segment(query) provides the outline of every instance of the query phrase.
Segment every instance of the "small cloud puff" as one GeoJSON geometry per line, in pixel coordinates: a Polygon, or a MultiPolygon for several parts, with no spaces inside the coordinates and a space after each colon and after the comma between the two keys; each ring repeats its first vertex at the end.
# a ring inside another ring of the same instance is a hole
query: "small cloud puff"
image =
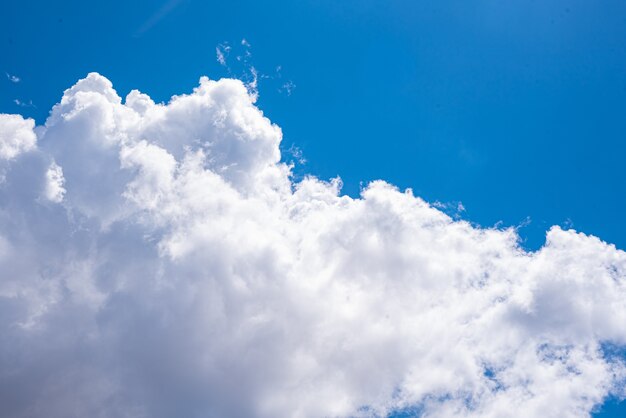
{"type": "Polygon", "coordinates": [[[8,80],[13,83],[18,83],[22,80],[18,76],[7,73],[5,73],[8,80]]]}

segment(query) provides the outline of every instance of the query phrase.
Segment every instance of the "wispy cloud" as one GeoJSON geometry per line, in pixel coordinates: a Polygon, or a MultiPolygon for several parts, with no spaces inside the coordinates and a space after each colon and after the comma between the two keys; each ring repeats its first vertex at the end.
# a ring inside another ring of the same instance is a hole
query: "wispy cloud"
{"type": "Polygon", "coordinates": [[[251,43],[244,38],[240,42],[241,48],[234,49],[228,42],[224,42],[217,45],[216,50],[216,59],[219,64],[226,68],[229,76],[241,79],[247,87],[249,92],[254,99],[258,98],[258,79],[268,77],[260,73],[252,63],[251,43]],[[235,54],[235,62],[231,62],[229,59],[231,52],[235,54]]]}
{"type": "Polygon", "coordinates": [[[304,156],[302,149],[297,146],[293,144],[287,149],[287,153],[291,155],[300,165],[302,165],[306,164],[307,160],[304,156]]]}
{"type": "MultiPolygon", "coordinates": [[[[278,89],[279,93],[285,93],[288,97],[292,94],[296,87],[296,84],[291,80],[286,80],[286,81],[282,83],[278,89]]],[[[283,78],[282,71],[282,66],[278,65],[275,70],[275,78],[277,79],[281,79],[283,78]]]]}
{"type": "Polygon", "coordinates": [[[259,80],[274,80],[274,83],[278,83],[277,91],[290,96],[296,88],[296,84],[291,79],[283,80],[282,65],[277,65],[274,71],[267,73],[260,71],[258,67],[253,60],[252,45],[246,38],[242,38],[239,42],[232,45],[228,42],[223,42],[217,45],[215,49],[216,53],[216,61],[227,70],[228,76],[242,80],[254,98],[258,98],[259,80]]]}
{"type": "Polygon", "coordinates": [[[219,64],[223,66],[227,66],[227,58],[232,48],[226,41],[225,43],[219,44],[216,48],[216,58],[219,64]]]}
{"type": "Polygon", "coordinates": [[[134,35],[136,37],[138,37],[149,31],[151,29],[173,11],[185,0],[170,0],[165,3],[152,15],[138,28],[134,35]]]}
{"type": "Polygon", "coordinates": [[[284,92],[288,95],[286,96],[290,96],[295,89],[296,87],[295,83],[294,83],[290,80],[281,85],[280,89],[279,87],[279,92],[284,92]]]}
{"type": "Polygon", "coordinates": [[[15,83],[19,83],[21,80],[21,78],[15,75],[10,74],[6,72],[5,73],[7,78],[10,82],[15,83]]]}
{"type": "Polygon", "coordinates": [[[32,100],[27,101],[23,101],[19,99],[14,99],[13,101],[17,106],[24,107],[31,107],[35,108],[37,107],[33,104],[32,100]]]}

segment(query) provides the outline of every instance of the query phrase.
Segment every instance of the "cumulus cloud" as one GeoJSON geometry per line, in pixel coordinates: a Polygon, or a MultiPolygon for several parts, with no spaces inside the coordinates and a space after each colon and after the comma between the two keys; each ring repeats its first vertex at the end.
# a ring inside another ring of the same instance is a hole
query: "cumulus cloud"
{"type": "Polygon", "coordinates": [[[36,137],[33,131],[34,123],[34,119],[25,119],[20,115],[0,114],[0,159],[10,160],[22,153],[26,152],[34,148],[36,143],[36,137]]]}
{"type": "Polygon", "coordinates": [[[66,91],[42,128],[15,114],[0,117],[1,156],[12,160],[0,193],[0,401],[5,417],[374,417],[405,410],[422,417],[520,417],[585,417],[609,395],[624,396],[626,370],[622,359],[612,353],[626,344],[626,253],[594,237],[554,227],[548,231],[545,245],[534,253],[521,249],[515,229],[481,228],[451,217],[411,193],[381,181],[371,183],[357,199],[341,194],[341,180],[324,181],[311,176],[295,183],[280,154],[281,131],[256,106],[246,86],[241,81],[202,79],[192,93],[173,97],[168,104],[156,104],[147,95],[133,90],[123,101],[106,78],[93,73],[66,91]]]}

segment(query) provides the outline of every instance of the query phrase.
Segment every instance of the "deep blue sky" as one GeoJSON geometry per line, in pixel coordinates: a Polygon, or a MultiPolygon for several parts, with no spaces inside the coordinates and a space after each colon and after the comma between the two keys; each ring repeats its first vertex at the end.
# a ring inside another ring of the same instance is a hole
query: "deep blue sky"
{"type": "MultiPolygon", "coordinates": [[[[239,43],[243,37],[252,45],[248,62],[270,78],[260,80],[260,108],[283,129],[285,150],[293,144],[301,149],[308,163],[296,170],[326,178],[342,176],[347,194],[357,195],[361,182],[382,178],[403,188],[410,187],[426,200],[465,205],[464,218],[486,226],[530,223],[519,230],[529,249],[542,244],[545,231],[551,224],[570,226],[626,248],[626,75],[626,2],[620,0],[591,1],[445,0],[430,1],[314,0],[287,1],[113,0],[99,2],[24,0],[4,1],[0,15],[0,113],[22,113],[43,122],[51,106],[58,101],[63,90],[92,70],[110,78],[121,96],[136,87],[161,102],[176,94],[190,91],[202,74],[216,79],[229,73],[215,61],[215,47],[228,41],[235,52],[244,51],[239,43]],[[289,79],[297,86],[290,96],[278,88],[289,79]],[[3,73],[21,77],[20,83],[12,83],[3,73]],[[35,107],[15,105],[16,98],[35,107]]],[[[626,407],[615,408],[602,417],[624,416],[626,407]]],[[[236,75],[244,67],[233,66],[236,75]]]]}

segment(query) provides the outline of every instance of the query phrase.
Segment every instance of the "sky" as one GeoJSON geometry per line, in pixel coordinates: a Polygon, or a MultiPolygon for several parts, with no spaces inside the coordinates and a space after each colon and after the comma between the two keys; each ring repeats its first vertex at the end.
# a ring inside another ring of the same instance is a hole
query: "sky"
{"type": "Polygon", "coordinates": [[[0,16],[0,111],[0,125],[0,245],[2,329],[3,400],[12,416],[82,416],[170,416],[183,405],[187,416],[414,416],[503,417],[523,409],[525,416],[618,417],[626,413],[623,358],[626,285],[626,164],[626,4],[621,1],[326,1],[207,1],[191,0],[79,2],[81,1],[7,1],[0,16]]]}

